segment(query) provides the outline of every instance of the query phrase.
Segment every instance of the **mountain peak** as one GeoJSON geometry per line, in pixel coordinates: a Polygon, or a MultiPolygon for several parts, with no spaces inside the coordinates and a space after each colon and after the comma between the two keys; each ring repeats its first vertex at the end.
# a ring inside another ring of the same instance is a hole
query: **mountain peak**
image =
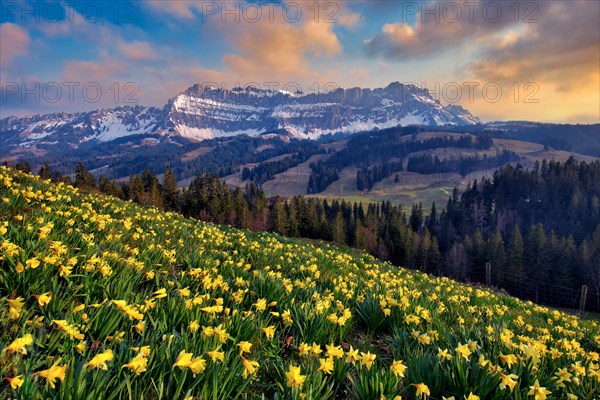
{"type": "Polygon", "coordinates": [[[98,110],[85,113],[59,113],[21,118],[8,117],[0,121],[0,132],[9,134],[3,136],[3,141],[23,146],[28,146],[42,139],[46,142],[77,144],[88,141],[108,141],[125,136],[139,134],[174,135],[193,140],[202,140],[217,137],[245,134],[253,136],[284,129],[294,137],[315,139],[324,134],[335,133],[351,133],[401,125],[464,125],[475,124],[480,121],[459,105],[444,106],[434,99],[427,90],[414,85],[392,82],[384,88],[335,88],[329,91],[318,93],[289,92],[284,90],[272,90],[253,87],[235,87],[229,90],[208,84],[195,84],[169,100],[162,109],[137,105],[98,110]]]}

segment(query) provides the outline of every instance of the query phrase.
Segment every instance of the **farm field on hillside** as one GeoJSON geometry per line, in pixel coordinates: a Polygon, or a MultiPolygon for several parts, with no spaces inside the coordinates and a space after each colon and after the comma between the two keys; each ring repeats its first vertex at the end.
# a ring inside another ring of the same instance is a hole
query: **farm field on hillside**
{"type": "Polygon", "coordinates": [[[253,399],[429,399],[597,399],[600,392],[600,327],[598,323],[478,288],[400,268],[364,255],[322,243],[294,240],[275,235],[255,233],[200,222],[104,196],[82,193],[69,186],[51,184],[31,175],[0,167],[0,372],[0,398],[33,399],[253,399]]]}

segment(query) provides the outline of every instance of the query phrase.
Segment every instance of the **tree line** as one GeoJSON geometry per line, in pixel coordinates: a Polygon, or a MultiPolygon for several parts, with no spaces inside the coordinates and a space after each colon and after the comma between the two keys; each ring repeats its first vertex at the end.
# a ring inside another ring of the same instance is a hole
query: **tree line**
{"type": "Polygon", "coordinates": [[[399,172],[403,170],[403,162],[401,161],[390,161],[371,167],[364,167],[357,172],[356,184],[358,191],[371,190],[376,183],[391,175],[393,172],[399,172]]]}
{"type": "MultiPolygon", "coordinates": [[[[458,137],[440,137],[418,140],[417,136],[420,131],[418,127],[398,127],[373,132],[353,135],[348,140],[346,147],[323,160],[310,164],[311,172],[307,189],[308,194],[320,193],[339,178],[339,172],[344,168],[350,166],[365,168],[377,164],[385,164],[394,160],[401,160],[411,153],[439,148],[453,147],[458,148],[489,149],[493,144],[491,137],[484,135],[477,137],[469,135],[462,135],[458,137]]],[[[368,181],[365,186],[361,182],[361,186],[368,187],[368,181]]]]}
{"type": "Polygon", "coordinates": [[[407,163],[407,171],[423,174],[446,173],[458,173],[464,177],[475,171],[498,168],[506,164],[518,161],[520,157],[514,152],[506,149],[489,158],[487,154],[481,156],[477,155],[469,156],[452,156],[445,159],[441,159],[436,155],[426,154],[411,156],[407,163]]]}
{"type": "Polygon", "coordinates": [[[259,185],[273,179],[275,175],[286,171],[289,169],[307,161],[312,156],[316,154],[321,154],[325,152],[320,146],[318,142],[312,141],[307,141],[296,153],[287,155],[282,159],[275,161],[269,161],[263,162],[251,169],[245,166],[242,172],[242,181],[246,181],[249,180],[259,185]]]}

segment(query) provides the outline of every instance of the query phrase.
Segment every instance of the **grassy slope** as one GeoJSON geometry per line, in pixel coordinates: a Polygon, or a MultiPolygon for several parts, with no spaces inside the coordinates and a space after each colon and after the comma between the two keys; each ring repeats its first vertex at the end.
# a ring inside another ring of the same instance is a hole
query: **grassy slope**
{"type": "Polygon", "coordinates": [[[600,337],[598,324],[487,291],[395,267],[366,256],[319,243],[308,243],[268,234],[252,233],[206,224],[102,196],[79,193],[73,188],[45,183],[36,178],[0,167],[0,349],[0,377],[24,379],[20,387],[13,390],[7,379],[0,382],[0,398],[14,397],[21,399],[54,398],[90,399],[119,398],[254,398],[264,394],[266,398],[295,398],[302,392],[309,399],[345,398],[390,399],[399,394],[413,399],[419,384],[426,384],[433,399],[454,395],[459,399],[471,392],[488,399],[525,398],[536,380],[561,400],[570,392],[579,398],[597,398],[599,387],[598,356],[600,337]],[[51,387],[44,377],[51,366],[66,374],[51,387]],[[290,366],[297,366],[305,381],[292,388],[290,366]],[[561,388],[555,375],[561,367],[572,376],[561,388]],[[501,382],[512,373],[516,387],[501,389],[501,382]],[[516,362],[507,365],[502,356],[514,353],[516,362]],[[134,359],[147,364],[136,374],[134,359]],[[253,343],[248,352],[240,353],[244,342],[253,343]],[[330,375],[324,372],[330,361],[334,365],[330,375]],[[70,326],[60,331],[61,319],[70,326]],[[188,361],[182,351],[194,354],[188,361]],[[453,357],[446,361],[441,350],[453,357]]]}

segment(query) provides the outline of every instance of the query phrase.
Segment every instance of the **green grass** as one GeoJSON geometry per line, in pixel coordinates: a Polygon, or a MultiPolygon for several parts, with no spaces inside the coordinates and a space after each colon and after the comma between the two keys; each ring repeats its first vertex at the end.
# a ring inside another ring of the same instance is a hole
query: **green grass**
{"type": "Polygon", "coordinates": [[[33,399],[243,399],[262,398],[285,399],[416,399],[428,392],[433,400],[452,396],[499,400],[534,398],[527,394],[538,385],[552,393],[547,399],[597,398],[600,388],[599,356],[600,324],[500,294],[396,267],[355,251],[344,250],[321,242],[309,242],[203,223],[112,198],[83,193],[64,185],[55,185],[0,166],[0,377],[0,398],[33,399]]]}

